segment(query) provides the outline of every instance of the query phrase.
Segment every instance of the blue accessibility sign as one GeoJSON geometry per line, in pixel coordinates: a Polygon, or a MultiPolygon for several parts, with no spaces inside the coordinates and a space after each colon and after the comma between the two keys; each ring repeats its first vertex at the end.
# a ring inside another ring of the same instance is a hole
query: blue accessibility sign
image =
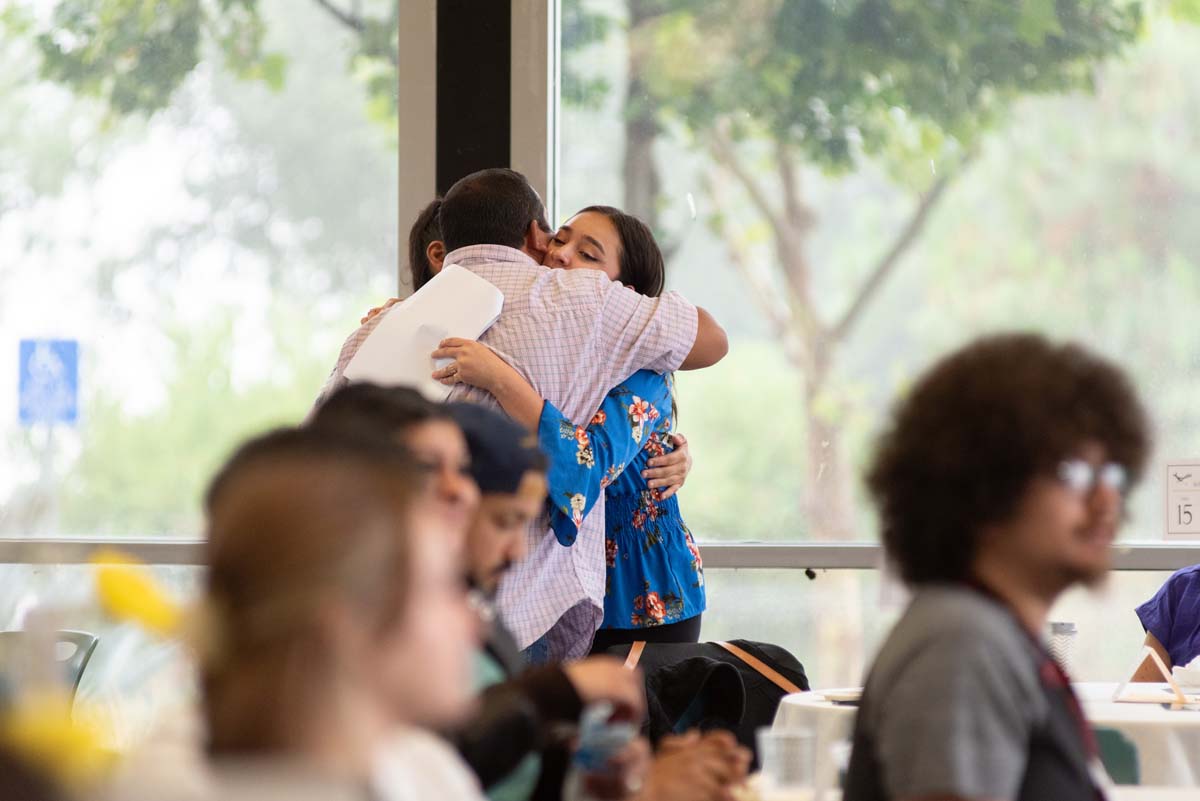
{"type": "Polygon", "coordinates": [[[24,426],[36,424],[76,424],[79,416],[79,348],[77,340],[33,339],[19,342],[19,423],[24,426]]]}

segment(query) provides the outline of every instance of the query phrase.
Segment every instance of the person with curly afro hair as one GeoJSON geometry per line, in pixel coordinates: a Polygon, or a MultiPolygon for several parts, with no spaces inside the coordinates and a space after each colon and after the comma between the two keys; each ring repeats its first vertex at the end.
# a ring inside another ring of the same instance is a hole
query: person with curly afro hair
{"type": "Polygon", "coordinates": [[[882,539],[889,561],[913,592],[912,601],[881,649],[869,673],[857,719],[845,801],[921,799],[1095,801],[1097,755],[1093,737],[1062,667],[1047,652],[1041,640],[1051,606],[1068,587],[1097,584],[1109,571],[1112,544],[1125,515],[1125,497],[1141,476],[1150,447],[1148,418],[1130,382],[1117,366],[1077,345],[1055,343],[1033,334],[1004,334],[978,340],[934,365],[901,401],[879,442],[866,481],[879,514],[882,539]]]}

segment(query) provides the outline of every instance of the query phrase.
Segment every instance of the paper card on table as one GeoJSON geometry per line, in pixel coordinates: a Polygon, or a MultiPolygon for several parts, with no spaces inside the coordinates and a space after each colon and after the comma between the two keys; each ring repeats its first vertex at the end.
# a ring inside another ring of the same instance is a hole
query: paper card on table
{"type": "Polygon", "coordinates": [[[491,283],[460,266],[451,264],[446,266],[423,287],[407,299],[384,312],[384,318],[362,344],[343,372],[348,381],[369,381],[385,385],[405,385],[415,387],[431,400],[444,401],[451,390],[429,376],[437,368],[430,355],[443,339],[454,337],[474,340],[484,333],[500,315],[504,300],[502,293],[491,283]]]}
{"type": "Polygon", "coordinates": [[[1121,703],[1170,704],[1177,706],[1200,703],[1200,696],[1185,694],[1157,652],[1149,646],[1144,646],[1130,675],[1134,673],[1142,665],[1146,658],[1150,658],[1167,684],[1170,690],[1170,694],[1159,694],[1151,692],[1140,692],[1130,695],[1124,695],[1125,689],[1131,682],[1127,679],[1119,684],[1113,694],[1112,701],[1121,703]]]}

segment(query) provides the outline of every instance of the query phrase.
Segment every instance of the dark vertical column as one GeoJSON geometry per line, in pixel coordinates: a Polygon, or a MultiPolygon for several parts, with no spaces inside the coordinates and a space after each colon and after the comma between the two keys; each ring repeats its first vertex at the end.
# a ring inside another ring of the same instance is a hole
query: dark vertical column
{"type": "Polygon", "coordinates": [[[455,181],[479,169],[509,166],[511,147],[511,0],[437,0],[437,38],[436,185],[439,194],[444,194],[455,181]]]}

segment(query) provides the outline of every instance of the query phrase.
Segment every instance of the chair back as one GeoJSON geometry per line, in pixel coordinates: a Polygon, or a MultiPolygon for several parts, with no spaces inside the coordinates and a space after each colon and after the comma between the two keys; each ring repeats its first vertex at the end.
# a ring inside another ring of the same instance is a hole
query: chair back
{"type": "MultiPolygon", "coordinates": [[[[62,679],[70,691],[70,697],[73,702],[83,674],[98,644],[98,637],[90,633],[79,631],[63,630],[55,633],[54,644],[54,659],[61,671],[62,679]]],[[[31,635],[25,631],[0,631],[0,675],[12,673],[20,669],[23,659],[29,659],[28,649],[31,643],[31,635]]]]}
{"type": "Polygon", "coordinates": [[[1135,744],[1117,729],[1097,726],[1094,730],[1096,737],[1102,763],[1114,783],[1118,785],[1140,785],[1140,770],[1138,753],[1135,744]]]}

